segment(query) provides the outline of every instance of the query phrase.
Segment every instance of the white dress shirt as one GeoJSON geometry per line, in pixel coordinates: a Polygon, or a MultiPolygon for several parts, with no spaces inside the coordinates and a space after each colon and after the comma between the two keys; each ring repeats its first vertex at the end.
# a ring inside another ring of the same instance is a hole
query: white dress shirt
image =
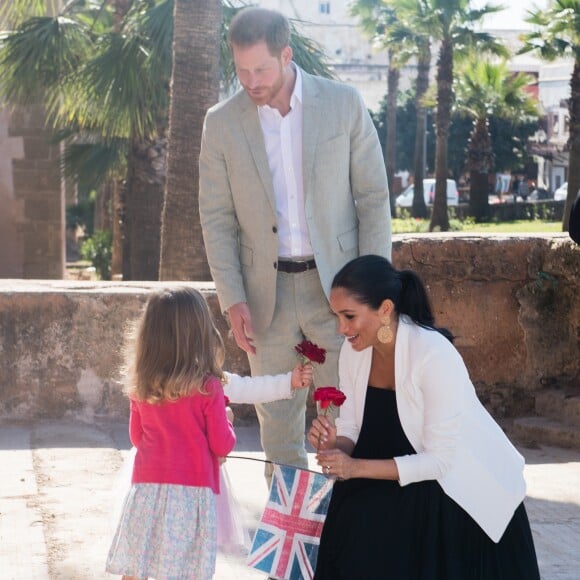
{"type": "Polygon", "coordinates": [[[285,258],[313,256],[306,219],[302,167],[302,128],[303,124],[302,79],[300,69],[294,66],[296,80],[290,103],[290,111],[283,117],[276,108],[266,105],[258,107],[259,118],[264,138],[266,151],[273,182],[276,206],[279,245],[278,250],[279,256],[285,258]]]}

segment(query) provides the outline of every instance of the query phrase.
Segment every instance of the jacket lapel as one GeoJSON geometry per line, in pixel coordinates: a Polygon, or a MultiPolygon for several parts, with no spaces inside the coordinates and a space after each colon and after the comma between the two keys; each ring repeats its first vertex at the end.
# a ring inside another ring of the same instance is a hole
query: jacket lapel
{"type": "Polygon", "coordinates": [[[312,76],[301,70],[302,75],[303,105],[303,128],[302,135],[303,149],[302,153],[303,159],[303,181],[305,198],[307,198],[309,193],[312,189],[314,164],[315,153],[319,131],[318,129],[320,121],[320,109],[316,106],[318,98],[318,91],[315,81],[312,76]]]}
{"type": "Polygon", "coordinates": [[[274,214],[276,213],[275,198],[270,170],[266,153],[263,135],[256,107],[244,91],[241,97],[241,122],[259,176],[274,214]]]}

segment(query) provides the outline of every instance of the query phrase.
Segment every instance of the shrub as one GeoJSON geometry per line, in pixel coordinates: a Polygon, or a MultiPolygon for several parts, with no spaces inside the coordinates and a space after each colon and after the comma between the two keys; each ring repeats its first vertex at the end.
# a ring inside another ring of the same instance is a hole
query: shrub
{"type": "Polygon", "coordinates": [[[89,260],[95,268],[98,278],[102,280],[111,280],[112,246],[112,232],[103,230],[96,230],[92,236],[83,241],[80,250],[81,255],[85,260],[89,260]]]}

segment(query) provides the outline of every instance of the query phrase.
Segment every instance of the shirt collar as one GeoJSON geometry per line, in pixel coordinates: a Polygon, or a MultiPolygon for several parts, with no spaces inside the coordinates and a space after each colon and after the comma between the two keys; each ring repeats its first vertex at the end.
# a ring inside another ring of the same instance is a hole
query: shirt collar
{"type": "Polygon", "coordinates": [[[300,68],[293,63],[290,65],[295,69],[296,77],[295,84],[293,92],[291,96],[290,104],[292,108],[293,103],[297,100],[301,103],[303,102],[302,74],[300,68]]]}

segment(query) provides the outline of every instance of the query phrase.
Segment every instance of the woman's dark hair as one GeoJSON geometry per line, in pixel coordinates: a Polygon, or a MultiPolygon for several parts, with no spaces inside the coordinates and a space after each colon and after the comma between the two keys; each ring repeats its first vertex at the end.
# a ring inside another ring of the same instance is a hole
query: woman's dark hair
{"type": "Polygon", "coordinates": [[[437,330],[452,342],[454,337],[449,330],[435,326],[435,322],[430,303],[424,284],[416,273],[410,270],[396,270],[386,258],[376,255],[365,255],[354,259],[346,264],[335,276],[332,283],[332,288],[344,288],[359,302],[366,305],[375,310],[379,308],[384,300],[389,299],[393,302],[396,312],[410,317],[416,324],[429,329],[437,330]]]}

